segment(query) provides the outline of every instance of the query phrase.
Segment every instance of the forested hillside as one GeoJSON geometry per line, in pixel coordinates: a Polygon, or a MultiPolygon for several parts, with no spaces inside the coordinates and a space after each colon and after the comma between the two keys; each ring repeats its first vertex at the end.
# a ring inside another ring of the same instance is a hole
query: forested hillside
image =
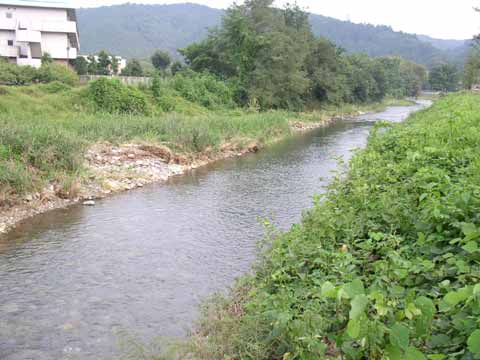
{"type": "MultiPolygon", "coordinates": [[[[152,5],[125,4],[117,6],[81,9],[78,13],[83,53],[97,52],[103,49],[129,57],[146,58],[156,49],[164,49],[174,54],[177,50],[206,37],[209,28],[219,25],[224,11],[196,4],[152,5]]],[[[364,52],[371,56],[397,55],[412,61],[429,66],[437,62],[457,57],[457,52],[443,50],[434,46],[434,44],[445,44],[435,39],[421,41],[417,36],[393,31],[390,27],[351,23],[319,15],[311,15],[310,20],[314,34],[318,36],[324,36],[349,52],[364,52]]],[[[464,56],[465,52],[458,52],[459,56],[464,56]]]]}

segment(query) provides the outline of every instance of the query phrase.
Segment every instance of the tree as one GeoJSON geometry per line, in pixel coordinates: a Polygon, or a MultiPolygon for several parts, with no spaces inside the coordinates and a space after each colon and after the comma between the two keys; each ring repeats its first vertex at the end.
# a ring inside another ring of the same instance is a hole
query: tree
{"type": "Polygon", "coordinates": [[[94,55],[90,55],[87,57],[88,61],[88,74],[92,75],[96,75],[98,71],[98,63],[96,58],[94,55]]]}
{"type": "Polygon", "coordinates": [[[41,60],[41,64],[44,65],[50,64],[53,63],[53,59],[49,53],[47,52],[46,52],[42,55],[41,60]]]}
{"type": "Polygon", "coordinates": [[[123,71],[122,70],[122,75],[127,76],[143,76],[143,69],[140,63],[137,59],[130,59],[132,60],[128,61],[127,65],[123,71]]]}
{"type": "Polygon", "coordinates": [[[151,56],[151,61],[154,67],[159,71],[160,71],[164,72],[172,62],[170,55],[166,52],[158,50],[151,56]]]}
{"type": "Polygon", "coordinates": [[[119,72],[119,61],[117,57],[113,55],[111,57],[111,72],[115,75],[117,75],[119,72]]]}
{"type": "Polygon", "coordinates": [[[432,90],[439,91],[448,92],[457,90],[458,80],[458,71],[455,65],[449,64],[441,64],[432,68],[429,75],[429,82],[432,90]]]}
{"type": "Polygon", "coordinates": [[[112,58],[106,51],[102,50],[98,55],[98,61],[97,74],[102,75],[109,75],[111,74],[112,58]]]}
{"type": "Polygon", "coordinates": [[[474,85],[479,83],[480,79],[480,53],[477,49],[472,49],[465,65],[463,81],[463,85],[465,89],[471,89],[474,85]]]}
{"type": "Polygon", "coordinates": [[[273,0],[248,0],[242,5],[235,4],[228,9],[223,19],[221,28],[211,31],[208,38],[201,43],[192,45],[181,51],[194,71],[208,71],[224,79],[229,79],[236,89],[235,96],[238,103],[245,105],[252,101],[257,102],[264,108],[300,108],[303,103],[303,97],[309,86],[309,81],[303,68],[309,49],[309,43],[313,38],[306,14],[295,5],[282,10],[271,8],[273,0]]]}
{"type": "Polygon", "coordinates": [[[74,60],[73,65],[74,63],[74,68],[78,75],[86,75],[88,72],[88,67],[89,65],[87,61],[84,57],[78,57],[74,60]]]}
{"type": "Polygon", "coordinates": [[[184,66],[180,61],[175,61],[171,66],[171,72],[173,76],[179,72],[183,70],[184,66]]]}

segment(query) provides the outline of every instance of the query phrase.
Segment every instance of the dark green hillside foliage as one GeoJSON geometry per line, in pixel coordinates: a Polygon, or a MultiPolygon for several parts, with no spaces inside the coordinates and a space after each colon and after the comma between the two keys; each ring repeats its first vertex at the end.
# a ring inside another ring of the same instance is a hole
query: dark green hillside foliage
{"type": "Polygon", "coordinates": [[[87,53],[96,53],[104,49],[127,58],[149,58],[156,49],[163,49],[175,55],[177,49],[202,39],[207,35],[207,28],[218,25],[222,11],[195,4],[157,5],[124,4],[110,7],[88,8],[78,10],[79,31],[82,38],[82,52],[87,53]]]}
{"type": "Polygon", "coordinates": [[[257,104],[263,109],[283,109],[298,110],[309,104],[334,103],[364,103],[380,101],[386,96],[416,96],[425,80],[426,68],[397,58],[373,59],[364,54],[349,55],[324,38],[315,39],[308,20],[308,15],[295,5],[282,10],[271,8],[272,0],[251,0],[242,5],[234,5],[226,11],[221,27],[212,30],[206,40],[191,45],[181,51],[192,70],[199,72],[208,72],[232,84],[236,101],[241,106],[257,104]]]}
{"type": "MultiPolygon", "coordinates": [[[[81,9],[78,11],[79,25],[84,53],[96,53],[103,49],[127,57],[148,58],[157,49],[163,49],[176,56],[176,50],[205,39],[209,29],[220,25],[224,11],[194,4],[154,5],[125,4],[117,6],[81,9]]],[[[359,52],[375,57],[398,56],[429,67],[439,62],[453,60],[457,63],[463,63],[468,52],[446,47],[449,42],[421,39],[414,35],[393,31],[390,27],[356,24],[319,15],[310,16],[313,33],[318,37],[325,37],[350,53],[359,52]]]]}
{"type": "Polygon", "coordinates": [[[414,359],[480,359],[480,129],[480,96],[472,94],[455,94],[442,99],[430,109],[416,114],[405,123],[396,125],[379,124],[371,135],[368,147],[356,155],[350,163],[350,170],[331,185],[329,192],[317,200],[313,209],[305,214],[301,225],[275,237],[271,246],[266,252],[255,276],[241,282],[233,299],[212,305],[200,330],[205,345],[198,352],[205,359],[414,359]]]}

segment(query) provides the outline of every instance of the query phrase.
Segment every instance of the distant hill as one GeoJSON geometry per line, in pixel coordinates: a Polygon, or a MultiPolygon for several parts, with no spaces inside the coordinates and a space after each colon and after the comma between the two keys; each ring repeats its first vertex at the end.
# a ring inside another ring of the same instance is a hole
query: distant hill
{"type": "MultiPolygon", "coordinates": [[[[176,50],[206,37],[209,29],[220,24],[223,11],[196,4],[187,3],[171,5],[148,5],[128,4],[105,7],[78,9],[78,17],[82,49],[82,53],[92,53],[104,49],[126,57],[146,58],[156,49],[164,49],[176,55],[176,50]]],[[[313,31],[317,36],[324,36],[350,52],[363,52],[373,56],[398,55],[410,60],[429,66],[435,63],[445,61],[457,56],[454,50],[454,43],[449,40],[441,40],[393,31],[390,27],[353,23],[319,15],[312,14],[310,18],[313,31]]]]}
{"type": "Polygon", "coordinates": [[[155,49],[162,49],[167,50],[173,54],[178,49],[205,38],[208,32],[208,28],[219,25],[223,11],[196,4],[152,5],[124,4],[125,5],[79,9],[77,12],[82,53],[87,54],[105,49],[128,58],[145,58],[151,55],[155,49]]]}
{"type": "Polygon", "coordinates": [[[465,40],[445,39],[438,39],[434,38],[424,35],[417,35],[418,39],[425,42],[432,44],[435,47],[442,50],[453,50],[461,48],[469,44],[469,40],[465,40]]]}

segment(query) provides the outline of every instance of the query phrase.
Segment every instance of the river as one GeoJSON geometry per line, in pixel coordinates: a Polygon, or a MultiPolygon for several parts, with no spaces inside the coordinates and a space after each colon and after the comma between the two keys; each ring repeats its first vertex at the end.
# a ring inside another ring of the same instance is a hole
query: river
{"type": "Polygon", "coordinates": [[[286,229],[301,219],[301,213],[312,205],[312,195],[322,192],[338,165],[338,157],[349,160],[354,150],[365,146],[370,129],[377,118],[399,123],[412,112],[427,105],[426,101],[414,106],[389,108],[383,112],[335,122],[327,127],[293,137],[254,154],[218,162],[171,179],[166,184],[156,184],[100,200],[95,207],[74,206],[44,214],[27,221],[10,233],[0,237],[0,360],[85,359],[111,358],[119,352],[119,342],[127,333],[148,342],[153,336],[184,337],[197,317],[199,302],[210,294],[228,288],[237,277],[249,271],[257,251],[257,242],[265,234],[260,219],[270,219],[279,229],[286,229]]]}

